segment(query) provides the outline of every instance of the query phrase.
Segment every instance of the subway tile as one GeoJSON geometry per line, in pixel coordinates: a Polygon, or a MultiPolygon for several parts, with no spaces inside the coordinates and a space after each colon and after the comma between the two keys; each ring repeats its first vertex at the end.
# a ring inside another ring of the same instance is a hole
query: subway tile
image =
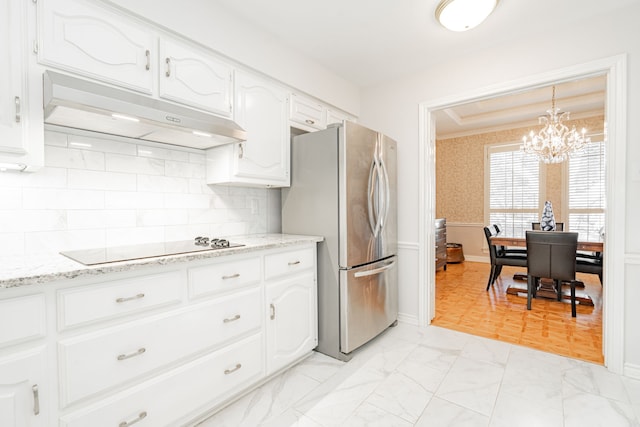
{"type": "Polygon", "coordinates": [[[165,171],[165,161],[157,159],[132,156],[108,153],[107,153],[105,158],[106,162],[106,170],[112,172],[124,172],[136,174],[159,175],[164,175],[165,171]]]}
{"type": "Polygon", "coordinates": [[[104,208],[105,199],[105,195],[103,191],[95,190],[85,190],[79,189],[75,190],[59,189],[37,189],[25,188],[23,198],[23,207],[26,209],[99,209],[104,208]]]}
{"type": "Polygon", "coordinates": [[[189,162],[189,152],[185,151],[168,149],[149,145],[137,145],[137,155],[140,157],[144,157],[168,160],[172,160],[185,162],[189,162]]]}
{"type": "Polygon", "coordinates": [[[44,141],[46,145],[52,146],[63,147],[67,147],[68,143],[68,135],[64,133],[57,132],[51,131],[44,131],[44,141]]]}
{"type": "Polygon", "coordinates": [[[143,209],[164,208],[164,195],[161,193],[136,192],[105,191],[105,208],[110,209],[143,209]]]}
{"type": "Polygon", "coordinates": [[[128,191],[132,191],[136,190],[136,176],[132,174],[82,170],[68,170],[68,187],[71,189],[88,189],[105,190],[128,191]]]}
{"type": "Polygon", "coordinates": [[[168,176],[174,176],[188,178],[205,178],[205,167],[203,164],[199,164],[184,162],[167,160],[165,163],[165,174],[168,176]]]}
{"type": "Polygon", "coordinates": [[[27,254],[56,253],[63,251],[104,247],[105,243],[105,234],[104,230],[63,230],[59,231],[31,232],[25,234],[25,249],[27,254]]]}
{"type": "Polygon", "coordinates": [[[204,153],[199,153],[189,152],[188,162],[193,163],[200,164],[204,165],[206,162],[206,157],[204,153]]]}
{"type": "Polygon", "coordinates": [[[140,191],[164,193],[184,193],[191,192],[189,189],[190,185],[188,180],[186,178],[151,175],[137,175],[137,190],[140,191]]]}
{"type": "Polygon", "coordinates": [[[67,213],[67,225],[69,229],[90,229],[120,227],[134,227],[136,224],[136,210],[69,210],[67,213]]]}
{"type": "Polygon", "coordinates": [[[129,142],[118,141],[114,139],[84,136],[69,134],[68,139],[68,146],[71,148],[79,148],[85,150],[97,151],[105,153],[114,153],[134,156],[137,155],[136,144],[129,142]]]}
{"type": "MultiPolygon", "coordinates": [[[[18,209],[22,208],[23,204],[23,188],[18,188],[2,187],[0,186],[0,209],[18,209]]],[[[0,185],[2,184],[3,174],[0,173],[0,185]]]]}
{"type": "Polygon", "coordinates": [[[165,194],[165,207],[170,208],[204,209],[208,209],[211,203],[211,199],[209,195],[191,194],[165,194]]]}
{"type": "Polygon", "coordinates": [[[30,173],[12,173],[8,172],[4,173],[0,173],[0,187],[15,187],[13,188],[24,187],[59,188],[65,188],[67,184],[67,168],[44,167],[37,171],[30,173]]]}
{"type": "Polygon", "coordinates": [[[114,228],[106,230],[106,246],[108,247],[156,242],[161,242],[165,240],[163,227],[134,227],[132,228],[114,228]]]}
{"type": "Polygon", "coordinates": [[[198,224],[188,225],[170,225],[164,227],[165,239],[167,241],[191,240],[198,236],[207,236],[212,237],[221,236],[221,234],[216,234],[211,232],[211,227],[207,224],[202,225],[198,224]]]}
{"type": "Polygon", "coordinates": [[[136,225],[140,227],[187,224],[190,220],[186,209],[151,209],[149,210],[137,210],[136,225]]]}
{"type": "Polygon", "coordinates": [[[105,170],[105,157],[104,153],[86,150],[54,146],[45,146],[45,164],[50,167],[57,167],[74,169],[105,170]]]}
{"type": "Polygon", "coordinates": [[[7,227],[7,232],[5,232],[4,223],[0,227],[0,241],[3,243],[0,246],[0,256],[23,256],[25,253],[25,233],[21,232],[16,232],[12,230],[10,233],[7,227]]]}
{"type": "Polygon", "coordinates": [[[14,231],[25,231],[23,232],[39,231],[60,230],[65,229],[67,225],[66,210],[0,210],[0,224],[14,231]]]}

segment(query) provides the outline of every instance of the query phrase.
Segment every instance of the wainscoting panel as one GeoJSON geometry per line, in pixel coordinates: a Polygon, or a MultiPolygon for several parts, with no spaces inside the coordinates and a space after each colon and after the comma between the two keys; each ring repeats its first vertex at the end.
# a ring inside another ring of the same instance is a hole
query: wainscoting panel
{"type": "Polygon", "coordinates": [[[418,308],[418,304],[419,286],[418,279],[419,259],[418,255],[419,251],[419,247],[418,243],[404,242],[398,242],[398,249],[399,295],[399,309],[398,320],[407,323],[415,325],[419,325],[418,308]]]}

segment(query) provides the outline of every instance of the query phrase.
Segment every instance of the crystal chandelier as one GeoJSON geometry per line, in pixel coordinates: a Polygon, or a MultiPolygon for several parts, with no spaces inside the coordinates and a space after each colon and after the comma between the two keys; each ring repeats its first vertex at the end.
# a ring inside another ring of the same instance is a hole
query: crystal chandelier
{"type": "Polygon", "coordinates": [[[569,119],[569,112],[560,112],[555,103],[555,86],[553,86],[552,99],[552,105],[551,109],[546,111],[547,115],[539,117],[539,123],[544,125],[536,134],[532,130],[528,137],[524,135],[521,150],[528,154],[535,154],[543,163],[559,163],[567,160],[569,156],[582,149],[586,144],[590,142],[590,138],[586,136],[586,129],[582,129],[581,133],[577,132],[574,125],[570,130],[563,122],[569,119]]]}

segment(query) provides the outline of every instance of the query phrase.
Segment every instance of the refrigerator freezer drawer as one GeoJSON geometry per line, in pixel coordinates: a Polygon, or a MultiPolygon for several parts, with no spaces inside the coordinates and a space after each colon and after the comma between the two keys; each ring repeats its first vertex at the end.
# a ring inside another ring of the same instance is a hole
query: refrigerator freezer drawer
{"type": "Polygon", "coordinates": [[[340,352],[345,353],[350,353],[376,336],[397,320],[398,306],[397,273],[397,256],[392,257],[360,267],[347,270],[340,270],[340,352]]]}

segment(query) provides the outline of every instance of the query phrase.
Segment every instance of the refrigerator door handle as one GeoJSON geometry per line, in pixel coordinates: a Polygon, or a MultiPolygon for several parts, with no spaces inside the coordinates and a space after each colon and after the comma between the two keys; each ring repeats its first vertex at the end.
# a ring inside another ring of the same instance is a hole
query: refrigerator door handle
{"type": "Polygon", "coordinates": [[[390,200],[390,190],[389,179],[386,167],[384,160],[380,159],[380,163],[382,175],[384,181],[383,190],[383,202],[380,214],[380,229],[384,228],[388,214],[389,210],[390,200]]]}
{"type": "Polygon", "coordinates": [[[378,235],[381,227],[380,220],[380,207],[374,201],[378,195],[380,176],[380,170],[379,161],[376,154],[372,163],[370,170],[368,183],[367,196],[369,222],[374,238],[378,235]]]}
{"type": "Polygon", "coordinates": [[[396,261],[393,261],[381,267],[371,270],[360,272],[354,273],[354,277],[358,278],[361,277],[370,276],[382,273],[383,272],[390,269],[395,265],[396,261]]]}

